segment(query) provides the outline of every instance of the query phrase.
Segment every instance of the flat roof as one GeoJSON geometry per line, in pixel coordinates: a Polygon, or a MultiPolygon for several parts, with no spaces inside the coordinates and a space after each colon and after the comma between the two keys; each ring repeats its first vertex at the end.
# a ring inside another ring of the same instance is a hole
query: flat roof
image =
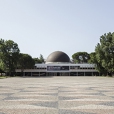
{"type": "Polygon", "coordinates": [[[67,63],[63,64],[35,64],[35,66],[40,67],[55,66],[74,66],[87,67],[95,67],[95,64],[90,64],[86,63],[80,64],[70,64],[72,63],[68,64],[70,63],[66,64],[67,63]]]}

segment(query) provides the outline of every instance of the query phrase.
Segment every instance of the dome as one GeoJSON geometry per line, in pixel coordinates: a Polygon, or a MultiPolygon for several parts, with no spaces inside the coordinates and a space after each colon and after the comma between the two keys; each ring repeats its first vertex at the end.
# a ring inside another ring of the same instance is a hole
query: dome
{"type": "Polygon", "coordinates": [[[48,56],[48,57],[46,61],[46,63],[51,63],[55,62],[62,63],[60,62],[64,63],[62,62],[69,63],[70,61],[70,60],[69,56],[65,53],[61,51],[56,51],[52,53],[48,56]]]}

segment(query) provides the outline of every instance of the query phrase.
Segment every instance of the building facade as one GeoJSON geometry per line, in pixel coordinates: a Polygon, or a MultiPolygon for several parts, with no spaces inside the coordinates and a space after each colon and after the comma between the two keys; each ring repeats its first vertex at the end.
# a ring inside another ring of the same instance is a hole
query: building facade
{"type": "MultiPolygon", "coordinates": [[[[86,64],[88,63],[84,64],[86,63],[82,64],[74,64],[70,62],[70,59],[66,53],[60,51],[56,51],[52,53],[51,53],[46,60],[46,63],[44,64],[35,64],[35,65],[34,69],[26,69],[23,71],[23,75],[26,76],[98,76],[100,75],[98,71],[95,69],[95,65],[93,64],[86,64]]],[[[21,74],[21,69],[17,69],[16,71],[18,76],[19,75],[21,74]]]]}

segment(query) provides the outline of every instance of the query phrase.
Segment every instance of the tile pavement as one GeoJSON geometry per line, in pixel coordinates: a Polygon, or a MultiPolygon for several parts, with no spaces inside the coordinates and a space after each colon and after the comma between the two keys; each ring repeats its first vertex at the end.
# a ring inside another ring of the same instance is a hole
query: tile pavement
{"type": "Polygon", "coordinates": [[[19,78],[19,77],[3,79],[0,79],[0,114],[114,114],[114,78],[104,77],[75,77],[69,76],[71,77],[67,77],[63,76],[65,77],[35,77],[23,77],[19,78]]]}

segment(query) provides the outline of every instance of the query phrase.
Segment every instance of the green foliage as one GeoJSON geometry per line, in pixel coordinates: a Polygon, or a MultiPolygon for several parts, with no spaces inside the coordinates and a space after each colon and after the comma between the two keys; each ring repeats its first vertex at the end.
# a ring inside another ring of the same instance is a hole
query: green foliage
{"type": "Polygon", "coordinates": [[[30,55],[26,54],[20,53],[20,51],[18,47],[18,44],[11,40],[7,40],[5,41],[4,39],[0,39],[0,70],[1,72],[4,71],[8,73],[9,74],[6,74],[11,76],[13,71],[14,73],[16,68],[20,68],[22,71],[23,73],[24,69],[29,69],[34,68],[35,63],[43,63],[44,61],[43,55],[41,55],[41,53],[39,58],[35,58],[33,59],[30,55]]]}
{"type": "Polygon", "coordinates": [[[43,62],[44,64],[44,59],[42,54],[41,53],[39,58],[42,64],[43,62]]]}
{"type": "Polygon", "coordinates": [[[1,71],[5,71],[5,65],[3,61],[2,60],[1,58],[0,60],[0,69],[1,71]]]}
{"type": "Polygon", "coordinates": [[[88,53],[86,52],[76,52],[78,53],[74,53],[72,56],[74,63],[87,63],[90,57],[88,53]]]}
{"type": "Polygon", "coordinates": [[[42,63],[40,59],[38,58],[33,58],[35,63],[37,64],[38,63],[42,63]]]}
{"type": "Polygon", "coordinates": [[[24,70],[25,69],[30,69],[34,68],[35,63],[34,60],[30,55],[21,53],[20,52],[19,57],[20,57],[18,63],[18,68],[21,69],[22,73],[24,70]]]}
{"type": "Polygon", "coordinates": [[[105,70],[100,63],[101,62],[97,60],[97,56],[95,55],[98,55],[94,52],[90,53],[90,56],[89,63],[95,64],[96,71],[97,69],[100,73],[105,74],[106,74],[106,71],[105,70]]]}
{"type": "Polygon", "coordinates": [[[114,72],[114,33],[110,33],[110,32],[106,34],[105,34],[100,37],[100,44],[99,42],[95,48],[96,58],[96,59],[98,63],[97,62],[97,66],[99,63],[100,68],[98,68],[99,72],[107,74],[110,73],[114,72]]]}
{"type": "Polygon", "coordinates": [[[15,72],[16,66],[17,66],[17,62],[19,58],[19,53],[20,51],[18,47],[18,44],[11,40],[6,40],[5,42],[2,38],[0,41],[0,57],[3,63],[4,69],[7,70],[5,71],[9,73],[10,76],[11,74],[11,72],[15,72]]]}
{"type": "Polygon", "coordinates": [[[96,53],[94,52],[93,52],[89,54],[90,58],[88,62],[91,63],[96,63],[97,61],[96,57],[96,53]]]}
{"type": "Polygon", "coordinates": [[[33,58],[36,64],[37,63],[44,63],[45,62],[42,54],[41,53],[39,58],[33,58]]]}

